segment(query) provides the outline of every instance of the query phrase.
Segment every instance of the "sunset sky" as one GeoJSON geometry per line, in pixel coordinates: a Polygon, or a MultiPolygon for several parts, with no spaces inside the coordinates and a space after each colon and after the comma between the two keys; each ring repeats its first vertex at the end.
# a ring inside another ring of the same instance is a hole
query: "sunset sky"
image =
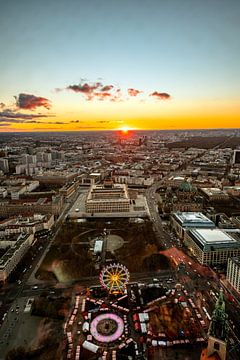
{"type": "Polygon", "coordinates": [[[108,130],[126,127],[135,129],[228,128],[240,127],[240,0],[62,0],[0,0],[0,131],[25,131],[108,130]]]}

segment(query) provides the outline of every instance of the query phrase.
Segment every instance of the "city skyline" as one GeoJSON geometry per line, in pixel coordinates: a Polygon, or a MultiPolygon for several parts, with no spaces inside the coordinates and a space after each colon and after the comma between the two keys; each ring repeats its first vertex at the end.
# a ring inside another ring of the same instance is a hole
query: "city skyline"
{"type": "Polygon", "coordinates": [[[239,67],[238,62],[240,51],[238,39],[240,34],[239,18],[240,12],[240,4],[237,0],[202,2],[184,0],[180,2],[173,0],[166,3],[162,1],[106,1],[100,3],[94,0],[89,2],[79,1],[42,1],[41,3],[25,0],[20,3],[16,1],[8,2],[1,2],[0,31],[1,56],[0,61],[1,72],[0,95],[0,132],[31,131],[80,131],[129,129],[144,130],[224,128],[237,128],[239,120],[239,67]]]}

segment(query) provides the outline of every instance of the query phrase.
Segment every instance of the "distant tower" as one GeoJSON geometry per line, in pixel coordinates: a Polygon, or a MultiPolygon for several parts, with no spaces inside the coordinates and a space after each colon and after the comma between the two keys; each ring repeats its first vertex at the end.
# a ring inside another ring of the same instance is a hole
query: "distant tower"
{"type": "Polygon", "coordinates": [[[234,150],[232,163],[233,163],[233,165],[237,164],[238,166],[240,163],[240,151],[239,149],[235,149],[237,150],[234,150]]]}
{"type": "Polygon", "coordinates": [[[208,335],[208,345],[202,355],[201,360],[213,359],[217,359],[226,360],[226,350],[228,330],[227,322],[228,316],[225,311],[225,304],[223,292],[221,288],[220,292],[219,297],[216,303],[215,308],[212,315],[212,321],[211,319],[208,335]]]}

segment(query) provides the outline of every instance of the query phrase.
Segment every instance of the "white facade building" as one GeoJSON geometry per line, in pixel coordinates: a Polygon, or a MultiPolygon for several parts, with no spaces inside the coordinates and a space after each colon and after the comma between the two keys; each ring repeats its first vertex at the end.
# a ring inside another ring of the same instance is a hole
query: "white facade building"
{"type": "Polygon", "coordinates": [[[236,257],[234,258],[230,258],[228,259],[227,274],[227,279],[229,282],[238,293],[240,293],[240,257],[236,257]]]}
{"type": "Polygon", "coordinates": [[[229,234],[227,234],[224,230],[216,228],[211,229],[195,229],[189,230],[185,232],[184,241],[185,244],[201,264],[206,265],[212,265],[227,264],[228,258],[233,257],[240,256],[240,243],[229,234]]]}
{"type": "Polygon", "coordinates": [[[20,234],[17,238],[15,242],[12,242],[12,246],[11,247],[0,259],[0,281],[1,281],[5,282],[21,260],[28,250],[33,242],[34,236],[33,234],[20,234]]]}

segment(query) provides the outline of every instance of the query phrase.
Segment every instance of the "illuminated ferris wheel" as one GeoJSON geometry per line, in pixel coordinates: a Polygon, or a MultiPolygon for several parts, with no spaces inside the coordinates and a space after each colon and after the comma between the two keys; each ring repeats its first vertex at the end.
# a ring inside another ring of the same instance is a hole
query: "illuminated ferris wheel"
{"type": "Polygon", "coordinates": [[[130,275],[128,270],[124,265],[117,263],[118,264],[114,264],[116,263],[105,266],[100,273],[100,282],[102,286],[108,290],[111,294],[124,292],[124,291],[129,280],[130,275]]]}

